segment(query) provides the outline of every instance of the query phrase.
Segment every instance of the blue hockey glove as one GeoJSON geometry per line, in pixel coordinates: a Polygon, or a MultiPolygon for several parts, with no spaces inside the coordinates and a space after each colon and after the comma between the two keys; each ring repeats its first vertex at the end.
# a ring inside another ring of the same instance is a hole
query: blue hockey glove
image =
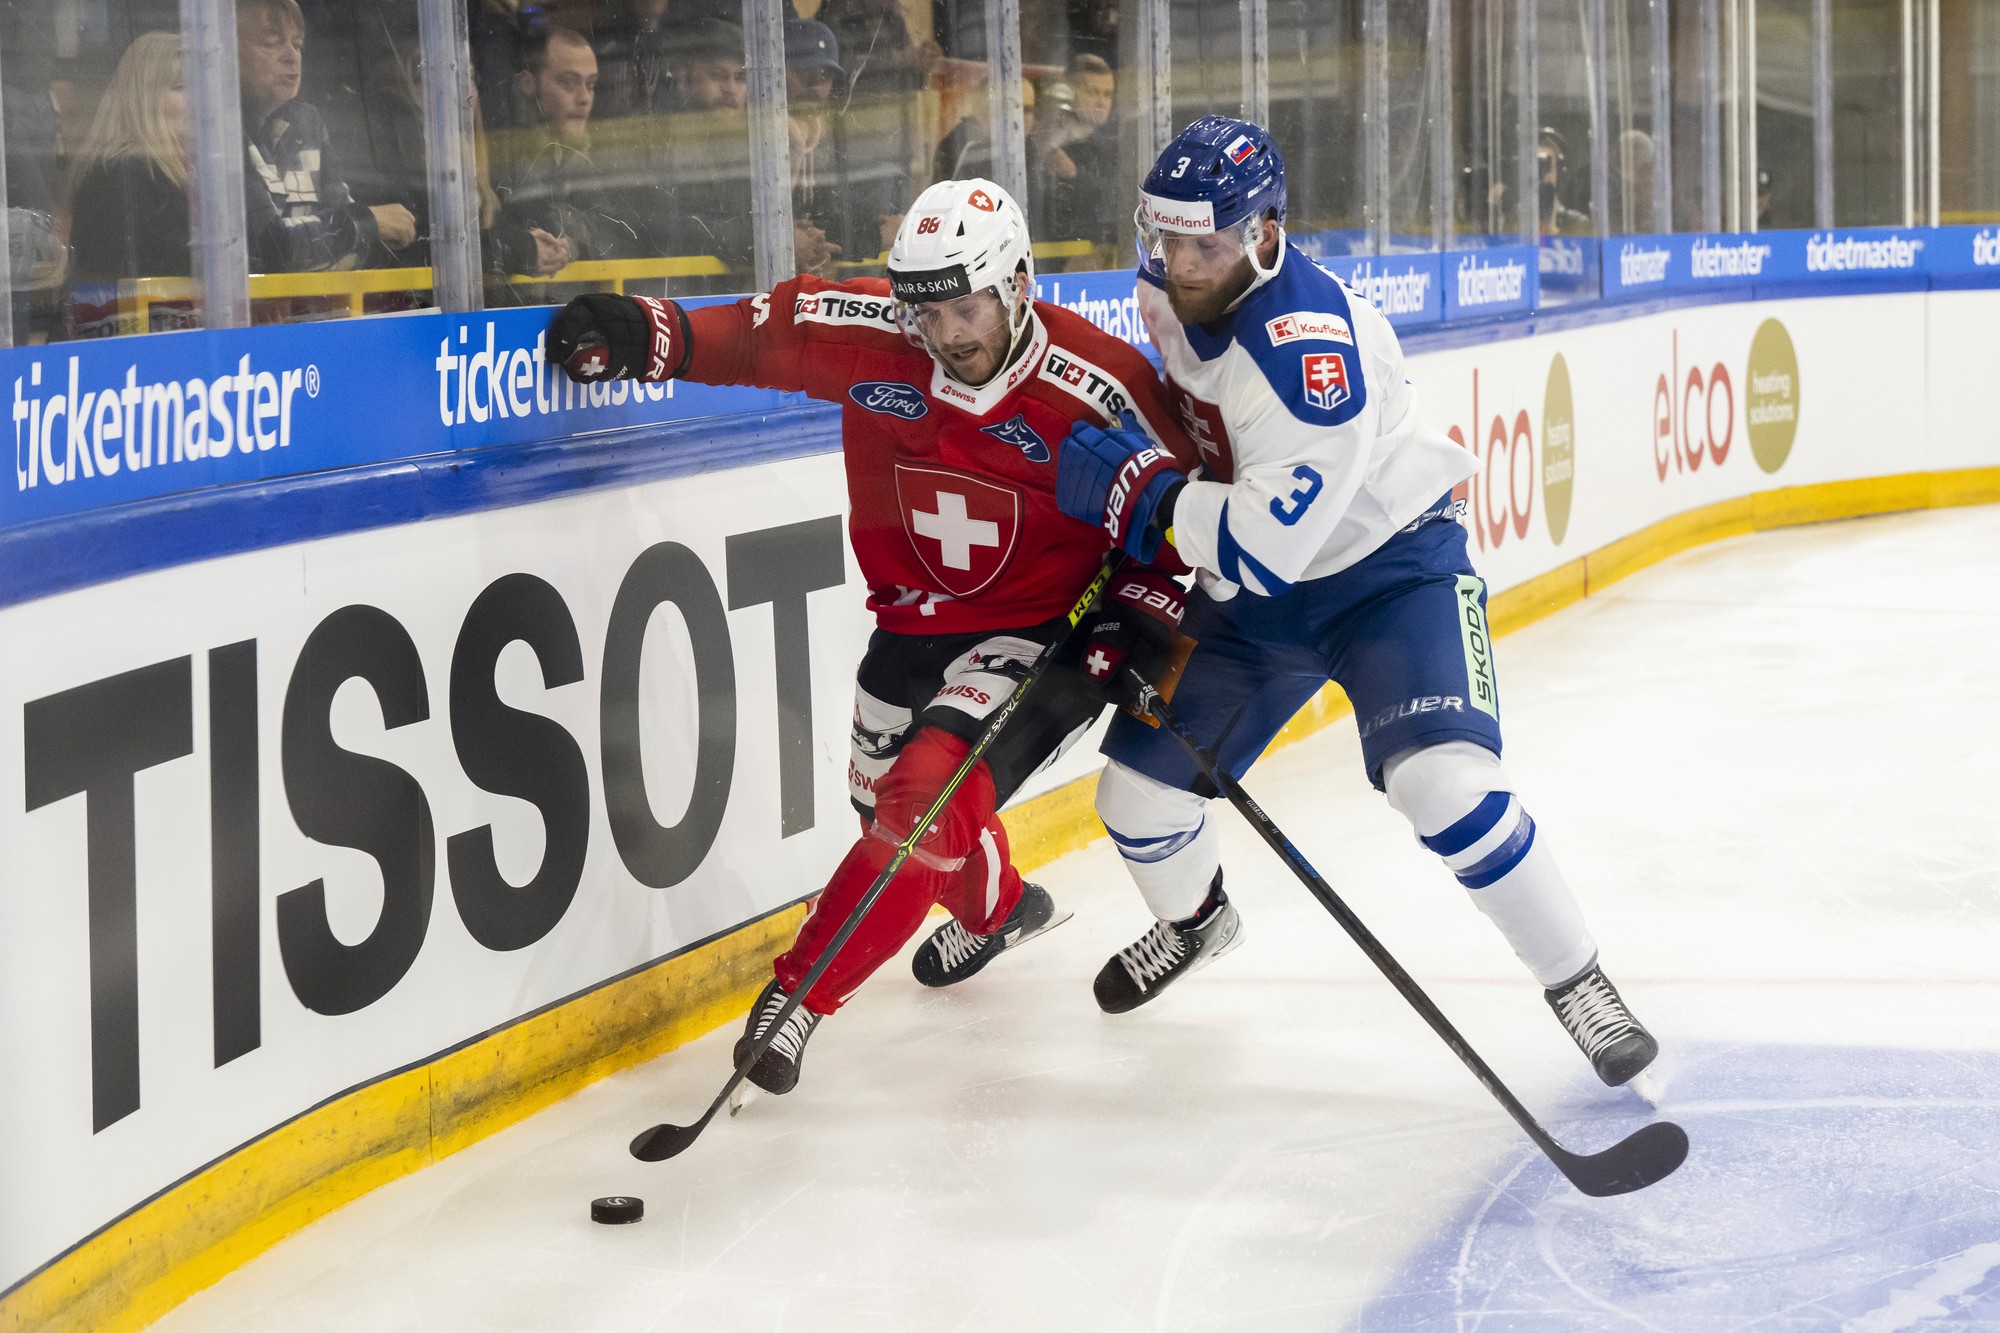
{"type": "Polygon", "coordinates": [[[1129,428],[1102,429],[1080,421],[1071,427],[1060,447],[1056,493],[1057,505],[1070,517],[1102,527],[1115,545],[1137,560],[1151,561],[1163,536],[1154,520],[1165,497],[1185,478],[1172,457],[1140,430],[1129,428]]]}

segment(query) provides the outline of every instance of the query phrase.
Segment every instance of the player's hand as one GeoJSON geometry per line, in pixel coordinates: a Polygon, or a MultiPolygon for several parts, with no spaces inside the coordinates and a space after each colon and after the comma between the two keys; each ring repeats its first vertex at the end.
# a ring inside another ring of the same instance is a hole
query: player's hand
{"type": "Polygon", "coordinates": [[[657,381],[675,378],[685,367],[689,351],[688,324],[678,303],[666,299],[595,293],[574,297],[550,320],[545,347],[546,360],[563,366],[571,379],[582,382],[629,378],[657,381]]]}
{"type": "Polygon", "coordinates": [[[1177,634],[1185,609],[1185,594],[1177,583],[1155,570],[1145,569],[1120,573],[1110,583],[1088,632],[1081,662],[1085,675],[1105,689],[1108,698],[1138,715],[1137,690],[1126,667],[1131,667],[1146,681],[1164,692],[1164,676],[1174,663],[1177,634]]]}
{"type": "Polygon", "coordinates": [[[1056,492],[1057,504],[1067,516],[1102,527],[1115,545],[1139,561],[1151,561],[1163,535],[1154,521],[1167,494],[1186,478],[1170,455],[1139,430],[1122,428],[1101,429],[1084,422],[1074,424],[1060,446],[1056,492]]]}

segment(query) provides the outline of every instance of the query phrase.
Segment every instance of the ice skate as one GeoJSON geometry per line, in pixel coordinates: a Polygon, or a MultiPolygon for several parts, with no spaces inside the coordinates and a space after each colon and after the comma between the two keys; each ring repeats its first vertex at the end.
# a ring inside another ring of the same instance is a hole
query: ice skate
{"type": "Polygon", "coordinates": [[[1545,991],[1546,1001],[1588,1059],[1602,1081],[1612,1087],[1623,1086],[1648,1067],[1658,1055],[1658,1041],[1635,1019],[1601,969],[1594,966],[1561,988],[1545,991]]]}
{"type": "MultiPolygon", "coordinates": [[[[782,1096],[797,1085],[805,1045],[822,1017],[801,1005],[795,1008],[779,1032],[749,1071],[747,1080],[768,1093],[782,1096]]],[[[739,1064],[751,1046],[767,1029],[790,998],[774,978],[765,988],[750,1011],[743,1034],[734,1046],[733,1059],[739,1064]]]]}
{"type": "Polygon", "coordinates": [[[1034,883],[1024,883],[1020,900],[998,931],[986,936],[974,935],[954,919],[948,921],[917,949],[912,960],[912,970],[917,982],[928,987],[944,987],[963,981],[983,969],[993,958],[1067,921],[1073,913],[1058,910],[1046,890],[1034,883]]]}
{"type": "Polygon", "coordinates": [[[1222,890],[1219,874],[1201,913],[1180,922],[1158,921],[1143,937],[1108,960],[1095,979],[1093,990],[1100,1008],[1107,1013],[1125,1013],[1149,1001],[1173,981],[1204,966],[1234,948],[1241,940],[1241,918],[1222,890]]]}

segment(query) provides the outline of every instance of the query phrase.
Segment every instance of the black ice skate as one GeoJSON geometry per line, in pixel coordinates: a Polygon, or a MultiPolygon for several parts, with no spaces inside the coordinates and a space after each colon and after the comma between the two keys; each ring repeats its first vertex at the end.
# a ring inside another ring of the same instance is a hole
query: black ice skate
{"type": "Polygon", "coordinates": [[[1559,989],[1545,991],[1545,997],[1552,1010],[1592,1064],[1599,1078],[1610,1087],[1623,1086],[1647,1068],[1658,1055],[1658,1043],[1636,1019],[1600,968],[1594,966],[1559,989]]]}
{"type": "Polygon", "coordinates": [[[956,919],[949,920],[918,948],[912,960],[912,971],[918,983],[932,988],[948,986],[972,977],[1001,953],[1050,930],[1071,918],[1072,913],[1059,911],[1045,889],[1032,883],[1024,883],[1021,899],[997,932],[983,936],[969,933],[956,919]]]}
{"type": "MultiPolygon", "coordinates": [[[[792,1013],[776,1036],[749,1071],[748,1080],[771,1094],[785,1094],[797,1085],[805,1045],[822,1017],[800,1004],[792,1013]]],[[[762,1035],[790,998],[774,978],[765,988],[750,1011],[744,1032],[734,1047],[733,1060],[739,1064],[757,1038],[762,1035]]]]}
{"type": "Polygon", "coordinates": [[[1234,948],[1241,939],[1241,918],[1224,893],[1219,870],[1207,901],[1195,916],[1178,922],[1158,921],[1143,937],[1108,960],[1095,979],[1093,990],[1100,1008],[1107,1013],[1125,1013],[1150,1000],[1173,981],[1204,966],[1234,948]]]}

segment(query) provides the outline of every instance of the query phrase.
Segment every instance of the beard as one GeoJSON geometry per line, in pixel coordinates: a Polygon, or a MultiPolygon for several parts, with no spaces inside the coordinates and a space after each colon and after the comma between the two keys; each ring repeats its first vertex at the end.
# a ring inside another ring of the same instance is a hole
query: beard
{"type": "Polygon", "coordinates": [[[1254,274],[1249,258],[1245,255],[1225,277],[1215,283],[1192,289],[1185,289],[1169,280],[1164,288],[1175,317],[1183,324],[1208,324],[1221,320],[1228,312],[1231,305],[1250,287],[1254,274]]]}

